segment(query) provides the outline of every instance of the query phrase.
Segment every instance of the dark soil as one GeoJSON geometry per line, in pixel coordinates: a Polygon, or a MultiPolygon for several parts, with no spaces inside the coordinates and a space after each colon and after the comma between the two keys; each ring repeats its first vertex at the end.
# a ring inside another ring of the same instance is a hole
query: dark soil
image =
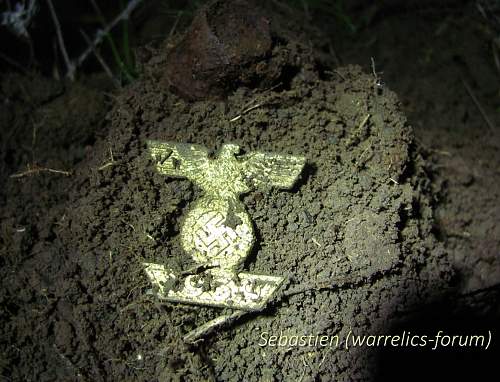
{"type": "Polygon", "coordinates": [[[446,241],[450,257],[459,272],[463,290],[470,291],[497,285],[500,281],[500,228],[499,224],[500,140],[498,104],[499,72],[495,65],[490,44],[494,34],[473,4],[450,1],[440,7],[425,6],[415,9],[396,9],[392,17],[375,17],[372,28],[355,37],[362,48],[342,40],[340,49],[346,62],[369,65],[370,57],[375,57],[377,70],[383,71],[382,77],[386,84],[397,93],[414,130],[417,140],[423,144],[435,162],[436,178],[446,183],[437,211],[439,236],[446,241]],[[468,85],[493,124],[494,130],[490,129],[467,90],[468,85]]]}
{"type": "MultiPolygon", "coordinates": [[[[214,380],[229,381],[386,380],[478,377],[493,369],[498,350],[500,259],[498,218],[499,166],[498,132],[489,130],[462,83],[467,82],[497,127],[500,119],[494,108],[498,98],[498,73],[485,47],[490,36],[480,33],[481,16],[470,17],[472,6],[411,14],[397,11],[373,21],[352,40],[337,35],[331,40],[343,65],[331,68],[324,52],[312,58],[310,45],[301,37],[282,35],[268,59],[279,57],[277,85],[269,88],[243,82],[224,99],[187,102],[165,87],[165,69],[170,45],[149,46],[139,81],[110,94],[103,77],[92,76],[71,85],[34,75],[5,74],[2,80],[0,189],[1,217],[0,246],[0,376],[13,381],[127,381],[214,380]],[[191,259],[182,250],[178,234],[183,217],[202,192],[186,180],[168,178],[157,173],[145,145],[147,139],[197,143],[216,151],[223,143],[234,142],[247,152],[257,150],[303,155],[308,162],[299,182],[292,191],[254,190],[242,198],[257,233],[257,244],[244,266],[248,272],[286,276],[286,283],[263,312],[251,313],[193,345],[183,343],[184,334],[229,310],[160,302],[147,291],[151,288],[141,262],[163,263],[182,271],[192,267],[191,259]],[[452,335],[494,333],[490,350],[410,348],[260,347],[263,333],[279,335],[338,335],[342,341],[349,335],[400,335],[403,331],[434,336],[439,329],[452,335]],[[374,57],[379,74],[373,75],[369,57],[374,57]]],[[[271,34],[285,29],[283,13],[269,18],[281,26],[271,34]]],[[[282,9],[291,26],[295,21],[282,9]]]]}

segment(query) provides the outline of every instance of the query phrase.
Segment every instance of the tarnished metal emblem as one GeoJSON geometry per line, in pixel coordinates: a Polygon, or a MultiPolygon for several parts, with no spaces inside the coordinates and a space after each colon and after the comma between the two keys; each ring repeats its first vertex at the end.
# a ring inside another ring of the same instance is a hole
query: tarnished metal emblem
{"type": "Polygon", "coordinates": [[[160,173],[169,176],[187,178],[203,190],[203,196],[196,201],[185,217],[181,227],[181,243],[185,252],[192,257],[198,266],[192,274],[176,274],[169,268],[163,264],[144,263],[145,270],[155,288],[160,299],[176,302],[233,308],[250,311],[262,309],[283,281],[283,277],[270,275],[258,275],[239,271],[245,259],[250,252],[255,240],[251,219],[240,199],[241,195],[253,189],[275,187],[286,189],[291,188],[297,179],[305,163],[304,157],[258,152],[252,152],[241,155],[239,146],[232,144],[224,144],[214,159],[210,158],[208,150],[200,145],[152,141],[147,141],[148,149],[160,173]]]}

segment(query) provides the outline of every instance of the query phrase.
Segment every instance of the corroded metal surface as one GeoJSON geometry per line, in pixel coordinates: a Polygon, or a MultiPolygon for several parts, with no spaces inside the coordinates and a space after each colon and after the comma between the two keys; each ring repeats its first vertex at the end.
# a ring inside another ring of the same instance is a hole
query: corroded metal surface
{"type": "Polygon", "coordinates": [[[235,309],[254,310],[259,310],[263,308],[268,300],[283,281],[282,277],[249,274],[241,272],[237,274],[223,271],[215,272],[213,270],[194,275],[186,276],[178,288],[168,288],[179,279],[171,270],[160,264],[144,263],[146,272],[157,288],[156,293],[160,298],[174,302],[214,306],[215,307],[227,307],[235,309]]]}
{"type": "Polygon", "coordinates": [[[155,286],[159,297],[170,301],[253,310],[261,309],[283,281],[283,277],[238,273],[239,268],[251,250],[255,240],[252,223],[243,203],[239,200],[240,195],[256,188],[280,187],[285,189],[291,188],[297,179],[306,160],[302,157],[269,153],[256,152],[240,155],[239,146],[232,144],[223,145],[216,158],[211,160],[207,149],[199,145],[149,141],[148,149],[156,163],[157,170],[164,175],[175,177],[186,177],[202,189],[205,193],[192,207],[185,218],[181,228],[181,242],[183,248],[204,271],[184,277],[175,274],[163,265],[148,263],[144,264],[146,272],[155,286]]]}

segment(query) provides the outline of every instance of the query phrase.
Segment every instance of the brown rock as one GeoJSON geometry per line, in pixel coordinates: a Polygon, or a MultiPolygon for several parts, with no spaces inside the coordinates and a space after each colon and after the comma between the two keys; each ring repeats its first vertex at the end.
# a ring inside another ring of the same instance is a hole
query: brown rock
{"type": "Polygon", "coordinates": [[[180,43],[169,53],[166,68],[167,81],[180,96],[192,100],[213,96],[220,97],[239,84],[250,84],[260,82],[266,75],[267,71],[262,68],[266,66],[265,59],[271,54],[272,42],[269,21],[257,7],[250,2],[239,0],[224,1],[217,0],[210,3],[199,11],[180,43]]]}

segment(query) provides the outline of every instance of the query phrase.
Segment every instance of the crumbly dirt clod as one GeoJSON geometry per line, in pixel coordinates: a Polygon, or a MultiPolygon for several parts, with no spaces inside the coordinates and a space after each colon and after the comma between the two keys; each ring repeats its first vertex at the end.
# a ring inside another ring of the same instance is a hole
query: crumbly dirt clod
{"type": "Polygon", "coordinates": [[[222,97],[239,85],[246,84],[269,86],[280,77],[284,64],[293,64],[289,62],[281,63],[276,56],[284,56],[275,52],[283,52],[284,42],[278,42],[271,30],[270,20],[266,17],[266,13],[253,2],[237,0],[225,1],[216,0],[210,2],[198,11],[192,23],[181,40],[168,52],[165,68],[165,80],[176,93],[187,99],[203,99],[209,97],[222,97]]]}

